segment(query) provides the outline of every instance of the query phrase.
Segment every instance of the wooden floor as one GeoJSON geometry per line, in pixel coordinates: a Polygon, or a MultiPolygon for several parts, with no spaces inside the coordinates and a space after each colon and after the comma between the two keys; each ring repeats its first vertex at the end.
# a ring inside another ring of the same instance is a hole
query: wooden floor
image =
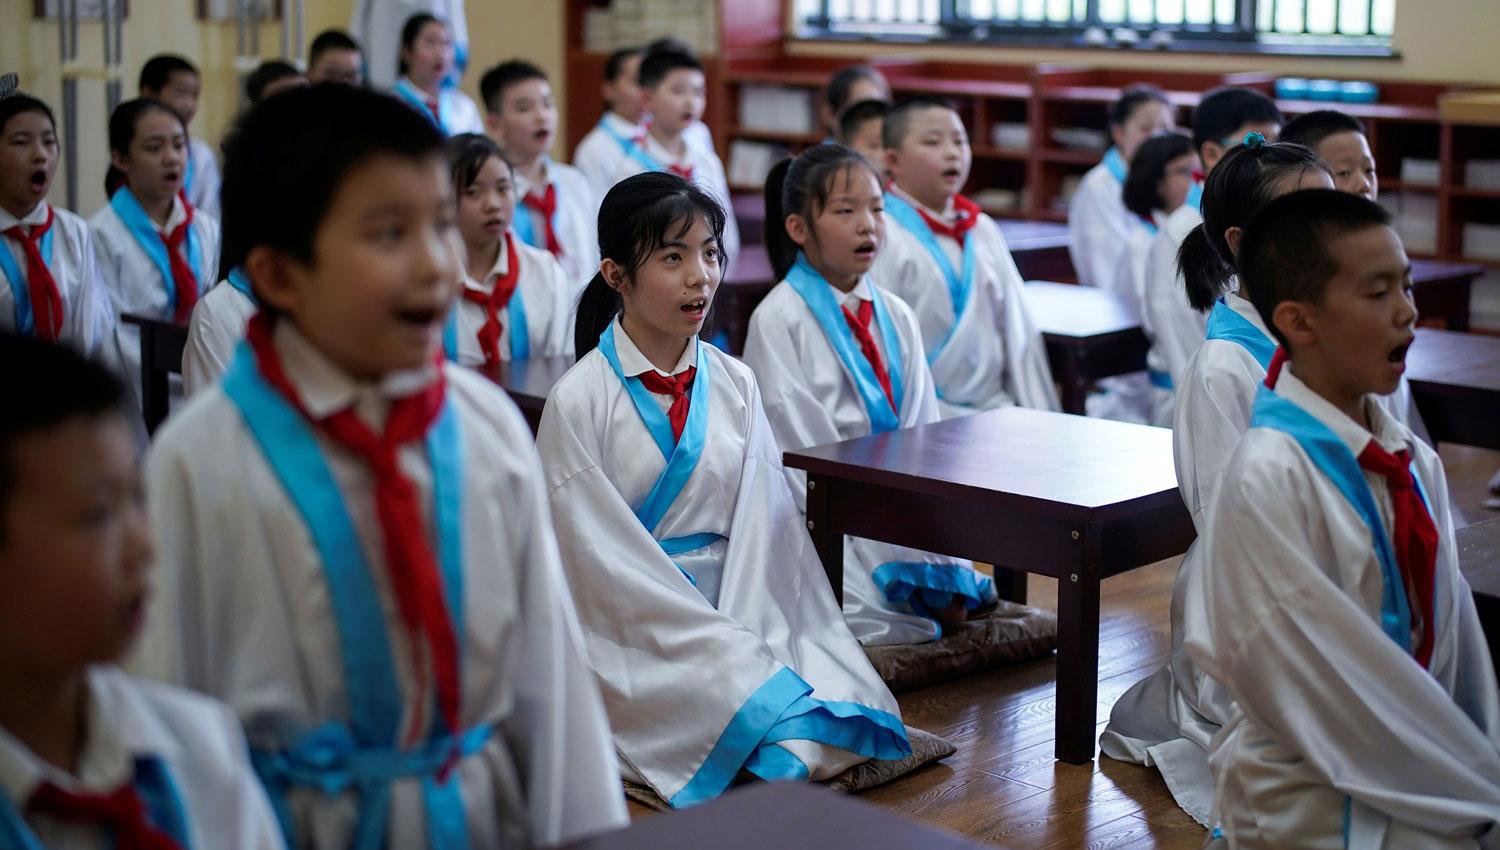
{"type": "MultiPolygon", "coordinates": [[[[906,723],[947,737],[959,751],[939,764],[864,794],[862,798],[911,818],[985,842],[1032,850],[1059,848],[1186,850],[1203,846],[1206,832],[1176,806],[1156,771],[1103,758],[1086,765],[1065,765],[1052,759],[1054,661],[1041,660],[902,695],[899,700],[906,723]]],[[[1099,706],[1101,731],[1115,700],[1133,683],[1165,662],[1169,646],[1168,607],[1177,558],[1107,580],[1102,589],[1099,706]]],[[[1444,445],[1441,453],[1448,471],[1457,524],[1464,525],[1495,514],[1480,507],[1489,477],[1500,467],[1500,453],[1444,445]]],[[[1030,577],[1030,603],[1055,611],[1055,580],[1030,577]]],[[[650,811],[631,803],[632,816],[645,817],[650,811]]]]}

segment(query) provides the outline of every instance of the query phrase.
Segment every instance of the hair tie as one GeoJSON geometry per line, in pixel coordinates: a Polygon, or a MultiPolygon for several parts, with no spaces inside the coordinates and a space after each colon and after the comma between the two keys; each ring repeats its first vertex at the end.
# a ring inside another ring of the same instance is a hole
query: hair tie
{"type": "Polygon", "coordinates": [[[1246,133],[1242,143],[1246,148],[1253,149],[1263,147],[1266,143],[1266,139],[1264,135],[1258,132],[1253,131],[1246,133]]]}

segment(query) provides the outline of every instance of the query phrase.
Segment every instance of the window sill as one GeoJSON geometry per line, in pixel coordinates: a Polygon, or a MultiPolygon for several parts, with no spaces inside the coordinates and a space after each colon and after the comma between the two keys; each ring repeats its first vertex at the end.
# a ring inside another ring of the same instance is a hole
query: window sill
{"type": "Polygon", "coordinates": [[[1294,42],[1248,42],[1236,40],[1207,38],[1186,38],[1159,45],[1146,39],[1136,44],[1120,43],[1092,44],[1073,34],[1018,33],[1010,32],[968,36],[947,36],[925,33],[855,33],[818,28],[804,28],[803,32],[792,37],[793,41],[811,44],[849,44],[853,43],[958,47],[987,47],[1025,49],[1060,49],[1148,54],[1229,54],[1273,56],[1400,60],[1401,55],[1388,44],[1351,43],[1341,44],[1294,42]]]}

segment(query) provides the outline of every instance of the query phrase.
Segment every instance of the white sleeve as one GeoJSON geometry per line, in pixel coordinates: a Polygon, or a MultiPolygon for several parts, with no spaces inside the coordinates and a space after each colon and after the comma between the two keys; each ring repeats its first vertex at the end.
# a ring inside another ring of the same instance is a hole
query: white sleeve
{"type": "Polygon", "coordinates": [[[1060,404],[1047,356],[1045,343],[1040,329],[1033,321],[1026,305],[1023,279],[997,225],[988,220],[996,248],[1000,315],[996,316],[996,325],[1002,329],[1005,352],[1005,372],[1003,388],[1020,406],[1042,410],[1060,411],[1060,404]]]}
{"type": "Polygon", "coordinates": [[[1177,387],[1173,427],[1173,456],[1180,490],[1200,535],[1206,526],[1208,508],[1221,475],[1248,428],[1255,385],[1247,381],[1244,370],[1235,368],[1223,346],[1238,346],[1233,343],[1207,343],[1195,356],[1186,373],[1183,383],[1177,387]]]}

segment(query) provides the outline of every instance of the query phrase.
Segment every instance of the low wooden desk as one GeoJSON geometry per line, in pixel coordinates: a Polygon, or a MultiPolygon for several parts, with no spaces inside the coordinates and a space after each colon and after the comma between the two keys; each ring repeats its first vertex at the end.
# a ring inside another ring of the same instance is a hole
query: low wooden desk
{"type": "Polygon", "coordinates": [[[1150,343],[1142,328],[1139,315],[1130,303],[1113,292],[1101,288],[1033,280],[1024,286],[1027,309],[1042,332],[1053,377],[1060,386],[1063,411],[1083,415],[1089,386],[1101,378],[1145,370],[1150,343]]]}
{"type": "MultiPolygon", "coordinates": [[[[785,464],[808,472],[807,522],[835,593],[843,597],[843,535],[848,534],[934,551],[1059,579],[1056,756],[1065,762],[1084,763],[1093,756],[1096,713],[1100,580],[1186,551],[1196,532],[1178,491],[1173,464],[1170,430],[1023,408],[1008,408],[785,454],[785,464]]],[[[1024,602],[1024,592],[1001,595],[1024,602]]]]}
{"type": "Polygon", "coordinates": [[[1466,332],[1470,329],[1470,295],[1473,281],[1487,271],[1481,264],[1424,260],[1414,260],[1411,273],[1414,299],[1420,314],[1425,318],[1443,318],[1446,330],[1466,332]]]}
{"type": "Polygon", "coordinates": [[[521,410],[533,433],[537,432],[545,403],[553,387],[566,371],[574,365],[575,360],[571,355],[547,357],[532,357],[517,361],[504,361],[494,367],[479,371],[503,389],[521,410]]]}
{"type": "Polygon", "coordinates": [[[1470,585],[1479,617],[1487,637],[1493,662],[1500,674],[1500,516],[1457,529],[1456,540],[1460,570],[1470,585]]]}
{"type": "Polygon", "coordinates": [[[129,313],[121,314],[121,321],[137,326],[139,330],[141,387],[142,391],[142,412],[148,434],[152,434],[168,416],[170,399],[169,374],[182,374],[182,357],[188,334],[188,325],[129,313]]]}
{"type": "Polygon", "coordinates": [[[900,817],[869,803],[827,789],[794,782],[776,782],[747,785],[701,806],[650,816],[618,831],[564,845],[560,850],[676,850],[680,848],[712,848],[716,850],[983,850],[980,844],[900,817]]]}
{"type": "Polygon", "coordinates": [[[1069,253],[1069,238],[1066,223],[1017,219],[996,219],[1023,280],[1041,280],[1075,282],[1077,278],[1069,253]]]}
{"type": "Polygon", "coordinates": [[[1417,328],[1416,339],[1408,354],[1406,375],[1419,411],[1432,439],[1438,442],[1451,442],[1500,450],[1500,337],[1455,332],[1429,328],[1417,328]]]}

